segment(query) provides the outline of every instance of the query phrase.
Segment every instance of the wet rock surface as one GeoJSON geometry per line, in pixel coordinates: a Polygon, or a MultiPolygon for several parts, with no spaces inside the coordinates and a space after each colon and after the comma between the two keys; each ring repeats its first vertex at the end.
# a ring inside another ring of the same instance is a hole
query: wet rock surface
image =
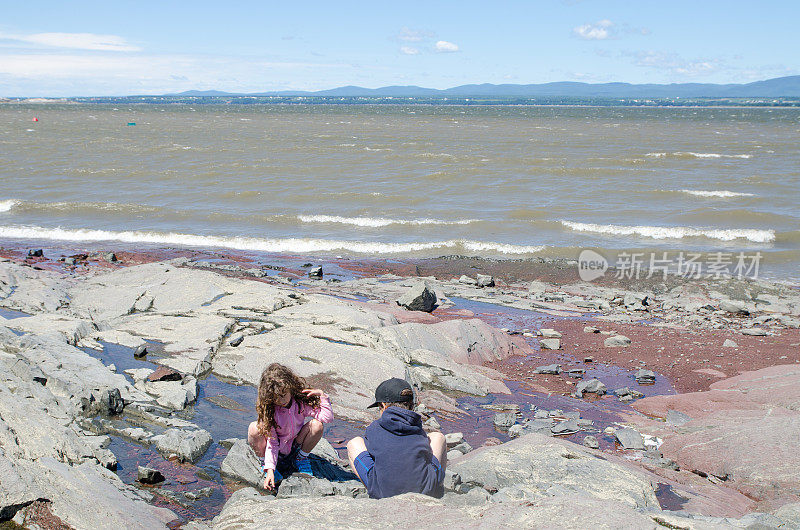
{"type": "Polygon", "coordinates": [[[244,431],[254,396],[230,398],[210,392],[217,378],[254,385],[262,367],[273,360],[284,362],[332,395],[337,416],[365,422],[373,418],[363,411],[376,382],[391,376],[407,377],[437,404],[424,415],[430,429],[463,424],[461,436],[449,435],[448,493],[440,500],[409,496],[377,502],[364,498],[364,489],[330,445],[321,443],[312,461],[317,478],[288,474],[276,498],[246,487],[233,495],[218,518],[189,523],[188,527],[260,527],[288,518],[294,524],[364,527],[386,524],[385,506],[395,506],[399,526],[436,520],[466,526],[496,524],[586,526],[674,527],[778,526],[797,517],[791,501],[798,499],[795,462],[788,448],[797,437],[794,365],[753,377],[724,378],[737,371],[711,354],[702,375],[716,378],[705,396],[644,398],[665,388],[664,368],[640,357],[645,340],[633,327],[638,318],[651,334],[683,325],[693,330],[724,329],[738,344],[724,348],[729,356],[790,333],[800,309],[796,297],[755,287],[750,301],[724,304],[731,294],[669,287],[651,292],[575,284],[557,287],[544,281],[511,287],[502,280],[424,279],[439,304],[432,313],[405,310],[393,302],[421,281],[392,277],[326,282],[337,270],[326,265],[326,279],[289,281],[269,278],[261,268],[196,263],[183,259],[131,267],[105,262],[108,269],[84,277],[0,263],[0,304],[29,314],[0,319],[0,444],[3,487],[0,510],[25,517],[43,501],[56,517],[71,525],[163,527],[211,499],[220,507],[224,501],[220,486],[210,487],[209,473],[225,475],[223,488],[261,485],[260,462],[242,439],[212,443],[236,434],[207,422],[211,414],[244,414],[239,421],[244,431]],[[506,375],[483,365],[539,355],[544,362],[528,363],[534,382],[549,377],[572,395],[581,385],[582,402],[565,396],[547,410],[530,407],[475,411],[470,402],[512,390],[535,404],[552,398],[534,388],[511,385],[506,375]],[[668,421],[630,421],[640,439],[613,445],[628,429],[611,421],[628,400],[668,421]],[[495,417],[504,417],[491,437],[514,441],[472,450],[483,442],[457,418],[495,417]],[[134,485],[139,471],[118,448],[140,451],[147,467],[165,478],[155,486],[132,487],[121,482],[111,469],[134,485]],[[624,350],[632,365],[599,380],[594,377],[609,357],[624,350]],[[658,484],[669,484],[683,513],[663,511],[658,484]],[[97,496],[102,513],[80,521],[77,514],[85,495],[97,496]],[[125,345],[128,357],[98,360],[110,345],[125,345]],[[596,342],[596,350],[575,352],[575,332],[596,342]],[[502,325],[494,325],[487,307],[508,311],[502,325]],[[613,397],[589,389],[602,380],[616,390],[613,397]],[[556,349],[539,352],[539,341],[560,341],[556,349]],[[307,513],[308,496],[321,503],[319,512],[307,513]],[[532,373],[547,363],[561,365],[559,370],[532,373]],[[604,347],[611,338],[628,348],[604,347]],[[754,507],[770,513],[743,515],[754,507]],[[535,318],[513,323],[522,313],[535,318]],[[758,506],[733,489],[756,498],[758,506]]]}

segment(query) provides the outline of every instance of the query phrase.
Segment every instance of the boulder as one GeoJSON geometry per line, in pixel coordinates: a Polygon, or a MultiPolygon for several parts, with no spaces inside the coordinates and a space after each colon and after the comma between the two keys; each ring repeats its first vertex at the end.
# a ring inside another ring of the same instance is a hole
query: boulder
{"type": "Polygon", "coordinates": [[[766,336],[767,332],[764,330],[760,328],[745,328],[741,330],[742,335],[755,336],[766,336]]]}
{"type": "Polygon", "coordinates": [[[582,444],[586,447],[593,449],[599,449],[599,443],[596,437],[591,435],[588,435],[583,438],[582,444]]]}
{"type": "Polygon", "coordinates": [[[607,390],[606,386],[602,382],[595,378],[584,381],[582,381],[576,385],[575,394],[576,398],[582,398],[585,393],[593,393],[599,396],[605,394],[607,390]]]}
{"type": "Polygon", "coordinates": [[[311,268],[308,272],[308,277],[312,279],[322,279],[323,277],[323,270],[321,266],[316,266],[318,267],[311,268]]]}
{"type": "Polygon", "coordinates": [[[624,449],[643,450],[645,449],[644,440],[639,432],[630,428],[618,428],[613,432],[617,440],[624,449]]]}
{"type": "Polygon", "coordinates": [[[561,344],[560,339],[554,338],[549,338],[545,339],[540,339],[539,343],[541,348],[549,350],[555,350],[559,349],[561,344]]]}
{"type": "Polygon", "coordinates": [[[260,489],[263,485],[263,475],[261,462],[245,439],[237,439],[230,448],[220,467],[220,473],[224,476],[255,487],[260,489]]]}
{"type": "Polygon", "coordinates": [[[543,338],[555,338],[557,339],[562,337],[561,333],[553,329],[545,328],[543,328],[539,330],[543,338]]]}
{"type": "Polygon", "coordinates": [[[499,412],[494,415],[493,423],[497,426],[502,428],[506,428],[510,427],[516,423],[516,413],[512,411],[510,412],[499,412]]]}
{"type": "Polygon", "coordinates": [[[556,375],[561,372],[561,368],[559,364],[552,364],[550,365],[546,365],[537,367],[534,371],[534,373],[541,374],[547,374],[556,375]]]}
{"type": "Polygon", "coordinates": [[[459,283],[467,285],[477,285],[477,280],[472,278],[465,275],[462,275],[458,280],[459,283]]]}
{"type": "Polygon", "coordinates": [[[478,287],[491,287],[495,286],[495,281],[493,277],[489,275],[477,274],[476,279],[478,287]]]}
{"type": "Polygon", "coordinates": [[[194,463],[201,457],[212,443],[212,439],[209,433],[204,430],[183,430],[174,428],[166,430],[163,434],[151,437],[151,441],[155,446],[158,451],[168,457],[175,455],[183,462],[187,462],[194,463]]]}
{"type": "Polygon", "coordinates": [[[151,485],[159,483],[164,481],[165,479],[164,475],[158,470],[148,467],[138,466],[137,475],[137,480],[141,483],[151,485]]]}
{"type": "Polygon", "coordinates": [[[640,384],[652,384],[655,382],[656,376],[655,372],[647,369],[642,369],[637,370],[634,376],[635,380],[640,384]]]}
{"type": "Polygon", "coordinates": [[[627,337],[622,335],[614,335],[605,339],[604,344],[607,347],[626,347],[631,344],[631,340],[627,337]]]}
{"type": "Polygon", "coordinates": [[[733,314],[742,315],[748,315],[749,312],[744,302],[738,301],[728,300],[724,300],[720,302],[720,310],[733,314]]]}
{"type": "Polygon", "coordinates": [[[409,310],[414,311],[420,311],[430,313],[435,309],[437,300],[436,294],[425,283],[421,282],[413,286],[407,292],[396,301],[397,305],[404,307],[409,310]]]}
{"type": "Polygon", "coordinates": [[[737,348],[738,344],[734,341],[730,339],[726,339],[723,343],[722,347],[731,348],[737,348]]]}

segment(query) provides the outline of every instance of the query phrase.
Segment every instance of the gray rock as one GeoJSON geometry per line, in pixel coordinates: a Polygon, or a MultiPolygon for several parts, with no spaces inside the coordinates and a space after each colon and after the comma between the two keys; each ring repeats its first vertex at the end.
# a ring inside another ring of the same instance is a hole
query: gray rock
{"type": "Polygon", "coordinates": [[[255,487],[260,489],[263,485],[263,476],[261,463],[255,453],[245,439],[237,439],[230,448],[220,467],[220,472],[222,475],[255,487]]]}
{"type": "Polygon", "coordinates": [[[124,408],[124,401],[118,388],[111,389],[107,389],[101,392],[101,397],[100,402],[106,413],[110,415],[117,415],[122,413],[124,408]]]}
{"type": "Polygon", "coordinates": [[[471,445],[464,441],[462,441],[462,442],[454,446],[451,450],[460,452],[462,454],[466,454],[472,451],[473,449],[471,445]]]}
{"type": "Polygon", "coordinates": [[[583,377],[585,373],[585,369],[579,368],[573,368],[569,369],[565,372],[568,377],[577,378],[581,378],[583,377]]]}
{"type": "Polygon", "coordinates": [[[722,347],[733,348],[737,348],[738,344],[734,341],[730,339],[726,339],[723,343],[722,347]]]}
{"type": "Polygon", "coordinates": [[[439,431],[441,428],[441,426],[434,416],[430,416],[424,423],[423,421],[423,426],[428,428],[434,431],[439,431]]]}
{"type": "Polygon", "coordinates": [[[410,289],[395,302],[399,305],[409,310],[426,312],[430,313],[436,307],[437,299],[436,295],[433,290],[429,289],[425,283],[418,283],[410,289]]]}
{"type": "Polygon", "coordinates": [[[675,426],[681,426],[689,422],[692,418],[688,415],[682,412],[673,409],[669,409],[666,414],[666,418],[665,419],[667,424],[675,426]]]}
{"type": "Polygon", "coordinates": [[[30,249],[28,252],[28,257],[43,257],[43,250],[41,249],[30,249]]]}
{"type": "Polygon", "coordinates": [[[613,391],[614,395],[622,400],[629,401],[634,399],[638,399],[644,397],[644,394],[636,390],[632,390],[628,387],[623,387],[613,391]]]}
{"type": "Polygon", "coordinates": [[[631,344],[631,340],[627,337],[622,335],[614,335],[605,339],[604,344],[607,347],[626,347],[631,344]]]}
{"type": "Polygon", "coordinates": [[[231,336],[228,342],[229,345],[233,347],[238,347],[244,340],[244,334],[242,333],[236,333],[231,336]]]}
{"type": "Polygon", "coordinates": [[[103,254],[103,259],[108,262],[117,262],[117,256],[112,252],[108,252],[103,254]]]}
{"type": "Polygon", "coordinates": [[[648,296],[640,293],[629,293],[624,294],[623,305],[628,309],[633,310],[642,311],[646,310],[649,303],[648,296]]]}
{"type": "Polygon", "coordinates": [[[563,435],[572,434],[580,430],[577,420],[572,419],[564,421],[558,423],[551,428],[551,432],[555,435],[563,435]]]}
{"type": "Polygon", "coordinates": [[[579,398],[583,397],[584,393],[593,393],[599,395],[605,394],[607,390],[606,386],[602,382],[595,378],[584,381],[582,381],[576,385],[575,396],[579,398]]]}
{"type": "Polygon", "coordinates": [[[585,326],[583,330],[586,333],[600,333],[600,329],[596,327],[592,326],[585,326]]]}
{"type": "Polygon", "coordinates": [[[502,428],[506,428],[510,427],[516,423],[516,412],[499,412],[494,415],[493,423],[497,426],[502,428]]]}
{"type": "Polygon", "coordinates": [[[624,449],[643,450],[645,449],[644,440],[640,433],[633,429],[629,428],[616,428],[614,434],[617,440],[624,449]]]}
{"type": "Polygon", "coordinates": [[[745,328],[741,330],[742,335],[755,336],[766,336],[767,332],[764,330],[760,328],[745,328]]]}
{"type": "Polygon", "coordinates": [[[323,277],[323,270],[321,266],[316,266],[318,267],[311,268],[308,272],[308,277],[314,279],[322,279],[323,277]]]}
{"type": "Polygon", "coordinates": [[[555,375],[561,373],[561,368],[559,364],[552,364],[550,365],[546,365],[537,367],[534,371],[534,373],[541,374],[550,374],[555,375]]]}
{"type": "Polygon", "coordinates": [[[637,383],[642,384],[651,384],[655,382],[656,376],[655,372],[647,369],[639,369],[634,376],[637,383]]]}
{"type": "Polygon", "coordinates": [[[553,329],[545,328],[539,330],[543,338],[555,338],[557,339],[562,337],[561,333],[553,329]]]}
{"type": "Polygon", "coordinates": [[[323,478],[311,477],[293,474],[282,481],[278,489],[277,496],[279,499],[295,497],[322,497],[338,495],[353,498],[366,496],[366,489],[360,481],[354,480],[335,482],[327,480],[323,478]]]}
{"type": "Polygon", "coordinates": [[[455,432],[453,433],[447,433],[445,436],[446,442],[448,447],[452,448],[452,447],[457,445],[464,441],[463,433],[459,432],[455,432]]]}
{"type": "Polygon", "coordinates": [[[147,345],[146,343],[138,346],[133,353],[134,358],[140,358],[146,356],[148,352],[147,349],[147,345]]]}
{"type": "Polygon", "coordinates": [[[477,280],[472,278],[465,275],[462,275],[458,280],[459,283],[467,285],[477,285],[477,280]]]}
{"type": "Polygon", "coordinates": [[[728,300],[724,300],[720,302],[720,310],[733,314],[748,315],[749,312],[744,302],[728,300]]]}
{"type": "Polygon", "coordinates": [[[445,478],[443,484],[445,491],[451,491],[460,492],[463,490],[462,481],[460,475],[456,473],[449,469],[445,469],[445,478]]]}
{"type": "Polygon", "coordinates": [[[593,449],[599,449],[599,442],[595,436],[589,435],[583,438],[582,444],[587,447],[593,449]]]}
{"type": "Polygon", "coordinates": [[[540,339],[539,343],[541,348],[549,350],[555,350],[559,349],[561,344],[560,339],[554,338],[549,338],[545,339],[540,339]]]}
{"type": "Polygon", "coordinates": [[[181,461],[194,463],[201,457],[212,443],[212,439],[209,433],[204,430],[194,430],[190,431],[178,429],[168,429],[163,434],[152,437],[151,439],[158,451],[168,457],[175,454],[181,461]]]}
{"type": "Polygon", "coordinates": [[[477,274],[476,278],[478,287],[491,287],[495,286],[495,281],[493,277],[489,275],[477,274]]]}
{"type": "Polygon", "coordinates": [[[507,433],[510,438],[516,438],[524,434],[526,430],[525,426],[518,424],[514,424],[509,428],[507,433]]]}
{"type": "Polygon", "coordinates": [[[72,257],[64,257],[63,260],[64,264],[68,266],[74,266],[76,263],[76,259],[72,257]]]}
{"type": "Polygon", "coordinates": [[[138,475],[138,481],[144,484],[148,484],[150,485],[159,483],[164,481],[165,479],[164,475],[158,470],[148,467],[138,466],[137,477],[138,475]]]}

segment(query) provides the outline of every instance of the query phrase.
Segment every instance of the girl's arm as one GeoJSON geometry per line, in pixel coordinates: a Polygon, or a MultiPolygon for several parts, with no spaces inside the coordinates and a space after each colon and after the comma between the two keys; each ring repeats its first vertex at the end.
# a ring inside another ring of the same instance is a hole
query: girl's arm
{"type": "Polygon", "coordinates": [[[273,470],[276,468],[278,458],[279,446],[280,445],[276,435],[274,434],[274,430],[266,438],[266,446],[264,456],[264,462],[263,467],[264,471],[273,470]]]}
{"type": "Polygon", "coordinates": [[[323,423],[328,423],[333,420],[333,415],[331,403],[329,397],[319,389],[306,389],[302,391],[307,395],[317,395],[320,399],[320,406],[317,408],[313,408],[305,404],[303,404],[301,411],[302,415],[312,417],[323,423]]]}

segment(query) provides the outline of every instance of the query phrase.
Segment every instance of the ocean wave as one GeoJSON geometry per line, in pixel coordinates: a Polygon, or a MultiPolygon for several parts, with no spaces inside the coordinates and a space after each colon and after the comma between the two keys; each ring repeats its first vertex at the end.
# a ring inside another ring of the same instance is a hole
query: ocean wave
{"type": "Polygon", "coordinates": [[[9,199],[11,200],[6,200],[0,201],[0,213],[9,211],[13,208],[18,204],[19,204],[19,201],[14,199],[9,199]]]}
{"type": "Polygon", "coordinates": [[[27,239],[42,239],[62,241],[96,242],[105,241],[199,247],[213,247],[266,252],[283,252],[302,253],[344,251],[367,255],[382,254],[403,254],[428,250],[487,252],[518,255],[529,255],[538,253],[546,247],[540,246],[529,246],[458,239],[442,241],[397,243],[299,238],[270,239],[266,238],[212,236],[190,234],[131,231],[113,231],[90,229],[47,228],[36,226],[0,226],[0,238],[27,239]]]}
{"type": "Polygon", "coordinates": [[[725,190],[712,191],[698,190],[683,189],[677,191],[695,196],[702,197],[730,198],[737,197],[751,197],[755,194],[748,193],[736,192],[725,190]]]}
{"type": "Polygon", "coordinates": [[[775,241],[775,230],[745,229],[722,229],[678,227],[640,226],[608,225],[574,222],[561,220],[562,225],[576,231],[625,236],[635,235],[655,239],[679,239],[687,237],[702,237],[724,241],[732,241],[738,239],[745,239],[753,242],[762,243],[775,241]]]}
{"type": "Polygon", "coordinates": [[[731,154],[709,153],[687,152],[675,152],[671,153],[663,152],[651,152],[644,155],[653,158],[664,158],[669,156],[673,156],[679,158],[715,159],[724,158],[744,159],[748,159],[752,157],[752,154],[731,154]]]}
{"type": "Polygon", "coordinates": [[[297,217],[301,222],[312,223],[332,223],[347,224],[364,227],[382,227],[395,224],[406,225],[465,225],[477,221],[472,219],[450,221],[435,219],[418,219],[412,220],[381,218],[359,217],[348,217],[324,215],[298,215],[297,217]]]}

